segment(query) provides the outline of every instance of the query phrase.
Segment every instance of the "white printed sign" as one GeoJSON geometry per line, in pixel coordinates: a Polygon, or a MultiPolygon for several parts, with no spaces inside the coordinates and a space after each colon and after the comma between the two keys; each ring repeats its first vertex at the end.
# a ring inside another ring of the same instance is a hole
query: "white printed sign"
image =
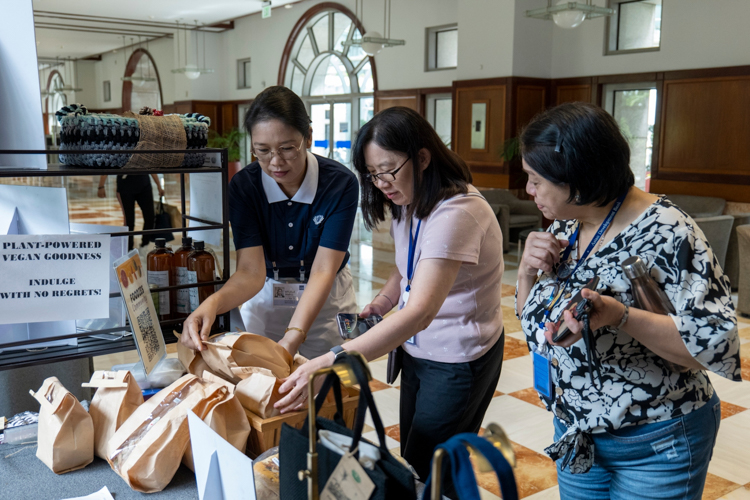
{"type": "Polygon", "coordinates": [[[0,324],[29,323],[96,318],[105,318],[109,316],[109,258],[110,246],[110,235],[0,235],[0,324]]]}

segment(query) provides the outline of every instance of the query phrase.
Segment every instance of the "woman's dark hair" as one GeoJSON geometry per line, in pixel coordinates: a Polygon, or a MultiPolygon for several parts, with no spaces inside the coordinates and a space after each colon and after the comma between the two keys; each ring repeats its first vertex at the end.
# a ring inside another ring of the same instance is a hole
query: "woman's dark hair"
{"type": "Polygon", "coordinates": [[[538,115],[525,127],[520,137],[521,154],[526,163],[541,176],[554,183],[568,185],[570,190],[569,203],[580,197],[575,203],[579,205],[595,204],[602,207],[616,199],[634,185],[634,175],[630,168],[630,148],[614,118],[600,107],[587,103],[575,102],[562,104],[538,115]]]}
{"type": "Polygon", "coordinates": [[[440,201],[467,192],[472,176],[466,163],[456,154],[447,148],[428,121],[415,111],[405,107],[392,107],[380,112],[361,128],[353,149],[353,163],[359,174],[362,193],[361,206],[365,224],[368,229],[374,228],[378,222],[385,220],[385,207],[389,208],[393,218],[399,220],[404,216],[404,210],[389,200],[374,184],[366,179],[368,172],[365,159],[365,147],[372,142],[385,150],[405,154],[411,159],[414,180],[412,201],[405,213],[409,218],[415,215],[419,219],[426,218],[440,201]],[[430,152],[432,158],[427,168],[422,171],[419,167],[419,151],[424,148],[430,152]]]}
{"type": "Polygon", "coordinates": [[[311,122],[304,103],[294,92],[284,86],[273,86],[264,90],[256,96],[246,114],[244,120],[244,125],[247,132],[251,133],[252,127],[258,123],[270,120],[278,120],[300,132],[304,138],[308,138],[311,122]]]}

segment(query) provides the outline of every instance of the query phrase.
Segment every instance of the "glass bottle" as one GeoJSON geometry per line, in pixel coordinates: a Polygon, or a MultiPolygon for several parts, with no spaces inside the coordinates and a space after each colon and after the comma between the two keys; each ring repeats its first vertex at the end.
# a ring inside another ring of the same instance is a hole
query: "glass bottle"
{"type": "MultiPolygon", "coordinates": [[[[166,240],[158,237],[155,241],[155,248],[148,253],[147,258],[147,283],[163,287],[174,285],[173,268],[173,253],[170,248],[166,247],[166,240]]],[[[157,314],[160,320],[167,320],[172,319],[171,310],[171,305],[174,304],[174,290],[170,291],[166,291],[158,292],[159,296],[157,314]]]]}
{"type": "MultiPolygon", "coordinates": [[[[641,309],[658,314],[666,315],[675,313],[675,309],[665,293],[650,275],[644,263],[639,256],[633,256],[623,261],[622,266],[624,272],[627,278],[631,281],[633,298],[636,306],[641,309]]],[[[670,370],[681,373],[688,371],[688,368],[682,366],[662,358],[664,365],[670,370]]]]}
{"type": "MultiPolygon", "coordinates": [[[[208,252],[204,250],[204,241],[194,241],[195,250],[189,254],[187,263],[188,265],[188,277],[189,283],[201,283],[214,281],[215,268],[214,257],[208,252]]],[[[203,301],[214,292],[214,285],[190,288],[190,312],[194,312],[203,301]]]]}
{"type": "MultiPolygon", "coordinates": [[[[194,251],[193,242],[191,237],[182,237],[182,245],[174,254],[174,273],[176,285],[189,284],[188,273],[188,258],[190,253],[194,251]]],[[[173,317],[176,319],[181,318],[185,318],[191,313],[190,302],[190,288],[176,290],[176,303],[173,309],[173,317]]]]}

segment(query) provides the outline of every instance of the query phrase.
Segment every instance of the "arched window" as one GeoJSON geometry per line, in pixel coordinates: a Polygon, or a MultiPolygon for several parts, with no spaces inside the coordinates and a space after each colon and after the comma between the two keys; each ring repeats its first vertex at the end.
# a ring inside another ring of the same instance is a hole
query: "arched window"
{"type": "Polygon", "coordinates": [[[136,113],[145,106],[155,109],[162,109],[162,97],[161,86],[158,72],[152,57],[148,51],[139,48],[133,52],[126,66],[124,77],[134,77],[132,81],[127,80],[123,82],[122,106],[124,110],[129,110],[136,113]]]}
{"type": "Polygon", "coordinates": [[[46,99],[46,106],[48,130],[54,141],[60,131],[59,124],[55,116],[56,112],[67,105],[67,95],[59,89],[64,88],[64,82],[61,74],[56,69],[49,74],[46,91],[50,93],[46,99]]]}
{"type": "Polygon", "coordinates": [[[305,101],[312,120],[313,136],[312,152],[331,158],[345,164],[350,164],[352,140],[361,126],[372,118],[374,109],[374,92],[377,88],[375,65],[374,59],[366,55],[361,47],[344,45],[354,37],[360,37],[363,28],[352,12],[345,7],[337,4],[326,3],[312,8],[303,15],[293,29],[285,48],[279,73],[279,83],[291,89],[305,101]]]}

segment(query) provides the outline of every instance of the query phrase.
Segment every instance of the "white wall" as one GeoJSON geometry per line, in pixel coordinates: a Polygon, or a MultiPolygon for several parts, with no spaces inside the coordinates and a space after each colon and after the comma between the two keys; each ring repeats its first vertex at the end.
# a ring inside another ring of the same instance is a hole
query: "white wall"
{"type": "Polygon", "coordinates": [[[664,0],[661,47],[658,52],[604,56],[604,19],[587,20],[578,29],[566,30],[554,26],[551,73],[554,78],[715,67],[743,65],[750,64],[750,37],[746,36],[747,23],[750,18],[750,0],[664,0]]]}
{"type": "Polygon", "coordinates": [[[556,27],[553,22],[529,18],[524,15],[526,10],[540,7],[538,0],[516,0],[514,16],[513,37],[513,58],[512,75],[523,77],[552,78],[552,57],[553,31],[556,27]]]}
{"type": "MultiPolygon", "coordinates": [[[[173,40],[170,55],[173,59],[172,65],[159,65],[160,75],[169,74],[169,80],[162,79],[164,103],[170,104],[175,101],[192,100],[225,100],[227,95],[226,88],[229,81],[233,81],[231,74],[237,70],[226,67],[223,34],[205,33],[205,66],[209,69],[213,69],[214,73],[202,74],[198,79],[190,80],[182,73],[175,74],[171,73],[171,69],[185,66],[184,38],[180,32],[180,60],[178,62],[177,37],[173,40]]],[[[187,64],[196,64],[195,51],[195,35],[198,39],[198,56],[197,66],[203,68],[204,64],[203,51],[203,33],[198,34],[188,31],[187,36],[188,53],[187,64]]]]}
{"type": "Polygon", "coordinates": [[[458,50],[458,80],[512,76],[513,67],[514,22],[516,6],[514,0],[458,0],[459,45],[458,50]]]}

